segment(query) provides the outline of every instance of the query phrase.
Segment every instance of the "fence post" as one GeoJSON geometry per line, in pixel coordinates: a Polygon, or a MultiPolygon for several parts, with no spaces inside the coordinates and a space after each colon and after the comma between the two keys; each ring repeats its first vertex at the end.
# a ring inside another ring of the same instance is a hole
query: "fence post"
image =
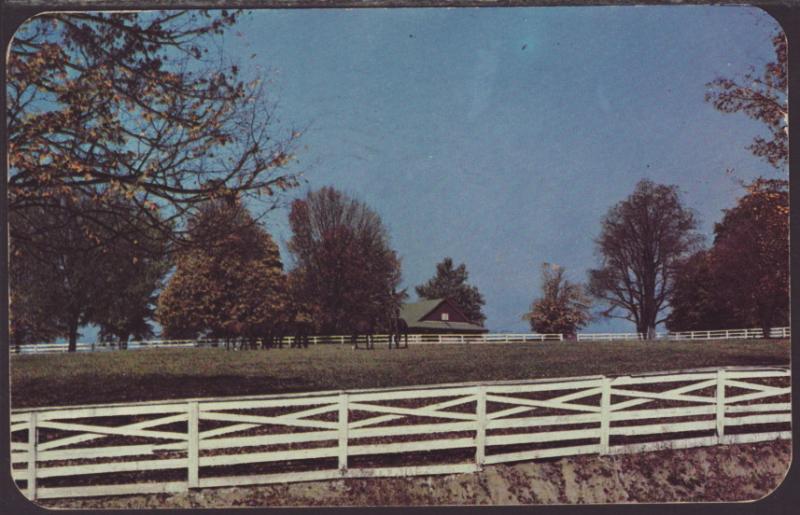
{"type": "Polygon", "coordinates": [[[564,337],[563,333],[559,333],[559,341],[563,342],[564,338],[564,337]]]}
{"type": "Polygon", "coordinates": [[[36,478],[37,466],[38,438],[37,415],[36,411],[29,413],[28,444],[28,451],[27,486],[27,495],[30,500],[35,500],[37,497],[37,482],[36,478]]]}
{"type": "Polygon", "coordinates": [[[348,394],[345,392],[341,392],[339,396],[339,413],[338,420],[339,424],[338,447],[338,467],[342,475],[345,475],[348,465],[348,417],[349,413],[348,402],[348,394]]]}
{"type": "Polygon", "coordinates": [[[442,342],[442,335],[440,335],[442,334],[438,335],[438,343],[441,344],[442,342]]]}
{"type": "Polygon", "coordinates": [[[475,459],[478,470],[482,470],[485,462],[487,414],[486,409],[487,387],[483,385],[477,386],[476,409],[476,448],[475,459]]]}
{"type": "Polygon", "coordinates": [[[610,445],[610,429],[611,395],[611,378],[605,376],[602,380],[600,406],[601,409],[599,454],[604,455],[609,453],[610,445]]]}
{"type": "Polygon", "coordinates": [[[199,487],[199,404],[196,400],[188,403],[187,436],[188,443],[187,460],[188,476],[187,489],[195,488],[199,487]]]}
{"type": "Polygon", "coordinates": [[[716,397],[716,435],[719,444],[724,440],[725,412],[725,396],[726,374],[725,369],[719,369],[717,372],[716,397]]]}

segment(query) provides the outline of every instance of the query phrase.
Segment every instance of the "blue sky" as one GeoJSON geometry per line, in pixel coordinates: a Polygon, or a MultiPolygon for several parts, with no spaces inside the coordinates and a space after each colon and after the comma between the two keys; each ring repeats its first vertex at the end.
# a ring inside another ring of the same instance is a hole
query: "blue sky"
{"type": "MultiPolygon", "coordinates": [[[[657,7],[302,10],[255,11],[224,40],[227,51],[242,57],[245,71],[266,74],[283,125],[308,126],[297,156],[308,184],[293,195],[331,184],[364,200],[380,214],[403,261],[404,286],[412,287],[428,279],[444,255],[466,264],[471,281],[486,297],[487,326],[494,331],[529,331],[521,317],[539,292],[539,266],[544,260],[565,266],[571,279],[584,282],[587,269],[597,265],[593,242],[607,209],[630,194],[641,177],[681,187],[686,205],[697,211],[702,231],[709,236],[723,209],[732,206],[741,191],[735,179],[783,175],[749,153],[746,147],[764,128],[742,115],[724,115],[703,101],[705,84],[719,75],[735,76],[754,66],[758,70],[773,57],[770,39],[778,23],[754,7],[657,7]]],[[[276,211],[267,220],[268,228],[282,244],[289,239],[285,211],[276,211]]],[[[632,331],[632,324],[621,320],[597,320],[586,331],[632,331]]]]}
{"type": "MultiPolygon", "coordinates": [[[[736,76],[753,66],[758,70],[773,57],[770,39],[778,24],[759,9],[743,7],[679,7],[297,10],[254,11],[225,40],[226,51],[241,58],[245,72],[266,76],[283,126],[308,127],[296,157],[308,184],[292,195],[331,184],[364,200],[380,214],[403,261],[403,284],[410,290],[433,275],[436,263],[446,255],[467,265],[471,281],[486,297],[487,326],[494,331],[528,331],[522,316],[539,292],[539,265],[544,261],[562,264],[572,280],[585,281],[586,270],[597,265],[593,242],[607,209],[631,193],[636,182],[644,177],[681,187],[686,205],[697,211],[703,233],[710,235],[724,208],[731,207],[741,192],[736,179],[783,175],[747,151],[752,138],[765,129],[743,115],[722,115],[703,100],[705,84],[719,75],[736,76]]],[[[267,227],[283,245],[289,238],[285,211],[279,209],[267,219],[267,227]]],[[[587,327],[586,331],[632,331],[633,325],[623,320],[600,320],[587,327]]]]}

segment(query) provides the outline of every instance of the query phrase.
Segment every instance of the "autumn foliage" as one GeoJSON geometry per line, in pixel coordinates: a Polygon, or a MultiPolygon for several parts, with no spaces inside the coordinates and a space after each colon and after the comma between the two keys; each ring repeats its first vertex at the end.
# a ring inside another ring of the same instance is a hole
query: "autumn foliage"
{"type": "Polygon", "coordinates": [[[772,41],[775,53],[775,60],[766,64],[760,75],[752,71],[739,78],[719,77],[707,84],[708,90],[704,98],[722,112],[729,113],[742,112],[751,118],[763,122],[769,132],[769,138],[757,136],[749,148],[755,155],[765,159],[776,168],[784,167],[788,160],[788,93],[787,42],[786,37],[782,32],[773,36],[772,41]]]}
{"type": "Polygon", "coordinates": [[[604,219],[600,236],[596,241],[598,253],[602,259],[600,268],[589,271],[589,291],[606,306],[601,315],[629,320],[635,324],[637,332],[647,335],[648,339],[654,336],[656,326],[667,319],[679,263],[694,251],[701,240],[696,231],[697,222],[692,211],[684,207],[677,186],[660,185],[648,180],[641,180],[631,195],[611,208],[604,219]]]}
{"type": "Polygon", "coordinates": [[[278,248],[270,236],[252,217],[239,201],[226,199],[207,203],[190,222],[189,235],[205,242],[203,250],[191,247],[177,253],[175,271],[159,298],[156,316],[163,329],[164,336],[171,338],[193,338],[200,335],[219,337],[264,337],[276,329],[286,315],[287,298],[286,283],[278,248]],[[216,237],[213,242],[209,240],[209,233],[216,237]]]}
{"type": "Polygon", "coordinates": [[[318,330],[323,334],[340,334],[358,331],[362,332],[388,329],[388,319],[396,313],[404,293],[395,292],[401,278],[400,260],[389,244],[388,236],[378,214],[362,202],[330,187],[325,187],[293,202],[289,218],[293,234],[288,246],[296,265],[291,272],[295,302],[304,306],[311,314],[318,330]]]}
{"type": "Polygon", "coordinates": [[[586,325],[591,319],[591,300],[583,285],[569,281],[566,277],[564,268],[555,264],[543,263],[541,276],[542,296],[536,299],[531,306],[531,311],[523,317],[530,321],[532,331],[542,334],[562,334],[568,337],[574,337],[579,329],[586,325]]]}
{"type": "MultiPolygon", "coordinates": [[[[45,13],[30,20],[18,29],[10,45],[7,68],[9,184],[8,201],[10,212],[43,206],[64,217],[78,214],[69,208],[78,200],[90,199],[95,205],[84,211],[87,216],[108,210],[105,199],[122,195],[142,212],[161,212],[145,220],[163,236],[180,242],[186,215],[202,202],[232,193],[267,196],[297,184],[294,175],[283,170],[291,159],[291,146],[298,134],[277,132],[261,81],[241,79],[238,66],[213,51],[215,40],[235,23],[240,13],[224,11],[202,11],[45,13]],[[57,200],[68,197],[74,202],[63,204],[57,200]]],[[[12,224],[12,235],[25,229],[12,224]]]]}
{"type": "Polygon", "coordinates": [[[684,268],[686,276],[679,283],[669,328],[676,330],[693,330],[731,320],[737,321],[739,326],[760,327],[767,335],[771,327],[789,324],[789,222],[788,181],[760,178],[745,186],[746,194],[739,199],[736,206],[725,211],[722,221],[716,224],[714,244],[710,250],[691,260],[684,268]]]}

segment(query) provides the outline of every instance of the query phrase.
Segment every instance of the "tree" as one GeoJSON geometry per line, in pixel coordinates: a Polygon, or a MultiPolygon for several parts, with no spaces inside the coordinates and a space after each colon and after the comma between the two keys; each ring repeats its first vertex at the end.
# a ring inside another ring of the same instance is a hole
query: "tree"
{"type": "Polygon", "coordinates": [[[666,322],[667,330],[674,331],[713,330],[737,327],[750,323],[737,318],[733,312],[728,298],[720,293],[722,288],[711,250],[700,250],[680,262],[677,267],[673,294],[670,302],[671,312],[666,322]]]}
{"type": "Polygon", "coordinates": [[[468,319],[482,326],[486,318],[481,309],[486,302],[477,287],[467,284],[468,274],[464,263],[454,268],[452,258],[446,257],[436,265],[436,275],[425,283],[416,287],[416,293],[421,298],[429,299],[448,298],[458,306],[468,319]]]}
{"type": "Polygon", "coordinates": [[[268,233],[258,224],[238,199],[221,199],[205,203],[198,215],[190,220],[189,235],[206,243],[203,249],[193,245],[177,253],[175,270],[158,300],[156,315],[166,337],[193,338],[202,335],[227,338],[267,336],[284,319],[287,300],[285,278],[278,248],[268,233]],[[217,239],[209,244],[209,234],[215,235],[217,239]]]}
{"type": "Polygon", "coordinates": [[[18,250],[13,248],[12,242],[12,253],[17,253],[19,257],[11,260],[9,264],[9,329],[10,343],[15,346],[30,343],[53,340],[59,336],[60,331],[55,319],[52,315],[58,307],[58,300],[54,294],[55,290],[52,286],[55,282],[55,275],[47,268],[41,265],[33,259],[22,255],[18,250]]]}
{"type": "Polygon", "coordinates": [[[627,319],[636,325],[636,330],[650,338],[654,337],[656,326],[667,319],[663,315],[673,294],[677,264],[696,248],[701,239],[696,232],[697,223],[692,211],[683,206],[676,186],[659,185],[647,180],[641,180],[631,195],[611,208],[604,219],[601,234],[596,241],[597,251],[602,260],[600,269],[589,270],[589,291],[607,306],[602,316],[627,319]]]}
{"type": "MultiPolygon", "coordinates": [[[[239,66],[207,51],[225,31],[235,24],[240,12],[219,11],[103,12],[46,13],[29,20],[18,30],[10,45],[7,66],[7,116],[9,165],[8,204],[10,212],[44,208],[63,219],[80,215],[97,223],[108,209],[107,198],[123,194],[144,216],[158,239],[169,237],[185,243],[184,221],[203,202],[226,195],[266,197],[297,184],[296,176],[286,170],[298,132],[278,132],[261,81],[240,79],[239,66]]],[[[25,238],[21,231],[37,228],[12,224],[10,230],[13,237],[25,238]]],[[[110,240],[118,235],[103,233],[110,240]]]]}
{"type": "Polygon", "coordinates": [[[563,334],[573,338],[579,329],[586,325],[591,319],[590,313],[591,301],[581,284],[573,283],[565,278],[565,269],[556,264],[542,263],[542,296],[534,301],[531,307],[531,311],[524,317],[530,321],[532,331],[543,334],[563,334]]]}
{"type": "MultiPolygon", "coordinates": [[[[93,212],[94,201],[82,199],[68,209],[89,215],[63,218],[46,207],[32,208],[11,213],[10,224],[26,229],[10,238],[11,258],[11,319],[18,339],[67,337],[69,351],[75,351],[80,327],[89,323],[109,324],[112,313],[124,311],[128,326],[146,326],[147,311],[143,307],[158,285],[165,268],[157,264],[163,257],[163,249],[153,248],[154,239],[145,236],[150,227],[136,215],[137,209],[124,198],[106,197],[103,211],[93,212]],[[144,273],[149,280],[142,280],[144,273]],[[135,289],[139,295],[131,294],[135,289]]],[[[76,201],[72,196],[59,198],[59,202],[65,205],[76,201]]]]}
{"type": "Polygon", "coordinates": [[[789,213],[788,181],[759,178],[747,186],[747,193],[739,199],[735,207],[725,211],[722,221],[715,225],[715,236],[712,257],[720,295],[729,300],[734,315],[745,323],[758,323],[767,338],[771,327],[777,324],[786,325],[789,320],[789,213]]]}
{"type": "Polygon", "coordinates": [[[296,303],[307,307],[321,332],[328,334],[339,334],[357,331],[387,329],[389,320],[397,310],[405,294],[395,292],[401,280],[400,261],[395,251],[391,249],[387,233],[378,214],[362,202],[331,187],[324,187],[292,202],[289,220],[293,234],[288,246],[295,260],[295,266],[292,272],[296,303]]]}
{"type": "Polygon", "coordinates": [[[742,112],[751,118],[763,122],[767,128],[770,135],[768,139],[758,136],[749,148],[755,155],[765,159],[776,168],[785,168],[788,158],[788,105],[787,42],[784,33],[773,35],[772,42],[775,53],[775,60],[766,64],[760,77],[752,70],[739,79],[719,77],[707,84],[708,90],[705,96],[706,101],[711,102],[715,108],[724,113],[742,112]]]}
{"type": "Polygon", "coordinates": [[[153,238],[144,238],[142,243],[135,243],[134,247],[147,246],[147,249],[131,249],[131,245],[123,239],[104,245],[110,255],[130,258],[115,259],[113,270],[104,270],[102,276],[104,289],[107,293],[105,300],[95,311],[92,322],[99,326],[99,337],[104,340],[115,338],[119,341],[121,348],[126,348],[129,337],[140,340],[152,337],[154,332],[151,322],[155,315],[155,307],[159,293],[163,287],[163,279],[171,267],[170,261],[166,257],[166,242],[153,238]]]}

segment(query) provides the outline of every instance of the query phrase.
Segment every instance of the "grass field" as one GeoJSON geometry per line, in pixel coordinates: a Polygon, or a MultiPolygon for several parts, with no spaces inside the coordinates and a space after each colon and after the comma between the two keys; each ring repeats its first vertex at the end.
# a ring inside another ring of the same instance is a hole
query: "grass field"
{"type": "Polygon", "coordinates": [[[246,395],[339,389],[350,389],[489,380],[508,380],[605,374],[610,375],[728,365],[753,366],[789,364],[790,349],[788,340],[740,340],[736,341],[648,342],[563,342],[525,344],[413,346],[407,349],[354,350],[346,345],[323,345],[302,349],[283,349],[232,351],[216,348],[163,349],[69,354],[11,355],[11,399],[13,408],[136,401],[176,398],[246,395]]]}

